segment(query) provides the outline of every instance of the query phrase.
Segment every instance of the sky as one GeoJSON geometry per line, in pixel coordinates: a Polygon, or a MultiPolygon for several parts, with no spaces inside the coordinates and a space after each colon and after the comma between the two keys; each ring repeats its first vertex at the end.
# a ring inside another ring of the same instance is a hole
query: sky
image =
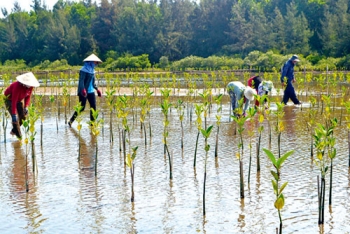
{"type": "MultiPolygon", "coordinates": [[[[32,5],[33,5],[33,0],[0,0],[0,9],[2,8],[6,8],[9,14],[10,12],[11,14],[11,9],[13,8],[14,2],[16,2],[17,1],[22,9],[23,10],[28,12],[33,9],[29,6],[32,5]]],[[[44,1],[50,11],[53,7],[57,2],[59,0],[41,0],[42,4],[44,1]]],[[[100,0],[96,0],[97,4],[99,5],[100,0]]],[[[4,17],[3,16],[0,10],[0,17],[4,17]]],[[[78,2],[80,0],[69,0],[78,2]]]]}

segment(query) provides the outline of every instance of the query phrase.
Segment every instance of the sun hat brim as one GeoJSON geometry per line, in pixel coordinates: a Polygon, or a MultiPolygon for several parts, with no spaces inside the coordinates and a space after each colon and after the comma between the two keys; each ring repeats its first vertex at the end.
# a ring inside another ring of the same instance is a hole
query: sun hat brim
{"type": "Polygon", "coordinates": [[[102,63],[102,61],[94,54],[92,54],[90,55],[82,61],[86,62],[90,61],[95,62],[102,63]]]}
{"type": "Polygon", "coordinates": [[[33,87],[39,87],[40,85],[38,81],[32,72],[28,72],[28,73],[23,74],[16,77],[16,80],[21,83],[28,86],[33,87]]]}

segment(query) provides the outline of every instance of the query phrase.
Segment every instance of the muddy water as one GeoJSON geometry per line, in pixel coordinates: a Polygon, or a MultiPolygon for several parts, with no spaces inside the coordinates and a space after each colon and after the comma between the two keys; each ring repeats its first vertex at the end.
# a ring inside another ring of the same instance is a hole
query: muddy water
{"type": "MultiPolygon", "coordinates": [[[[244,164],[245,198],[240,200],[239,185],[239,168],[236,156],[238,138],[234,131],[234,124],[229,117],[229,103],[224,101],[219,140],[218,157],[214,158],[215,130],[207,142],[211,145],[207,165],[206,204],[206,216],[203,218],[203,209],[204,143],[202,135],[199,141],[196,170],[193,166],[194,151],[197,132],[194,122],[190,123],[189,111],[185,110],[184,127],[184,150],[181,149],[181,134],[178,114],[174,108],[171,112],[168,142],[170,151],[173,156],[173,180],[169,181],[169,167],[167,159],[163,154],[162,132],[163,128],[163,117],[159,105],[153,105],[151,111],[152,138],[149,138],[148,126],[146,147],[139,123],[130,117],[129,122],[131,129],[131,147],[139,146],[135,163],[135,203],[130,203],[131,189],[131,179],[129,169],[124,167],[123,154],[119,149],[119,134],[115,123],[114,142],[110,143],[108,111],[103,101],[99,100],[98,107],[106,118],[101,133],[97,139],[91,134],[89,129],[85,123],[81,132],[82,156],[79,164],[78,159],[78,135],[75,122],[71,129],[64,122],[64,109],[62,108],[56,125],[57,112],[48,101],[43,100],[46,107],[43,135],[43,145],[40,144],[40,123],[36,127],[38,133],[35,143],[38,173],[33,175],[30,151],[28,160],[29,176],[29,193],[25,192],[25,145],[10,137],[8,128],[6,132],[6,143],[1,131],[0,166],[0,233],[241,233],[274,233],[279,224],[278,214],[274,206],[274,196],[271,184],[272,177],[270,173],[273,169],[265,154],[261,152],[261,172],[257,174],[255,152],[252,152],[252,174],[248,185],[249,138],[245,130],[244,141],[244,164]],[[94,165],[96,143],[98,147],[98,161],[97,176],[95,176],[94,165]]],[[[310,134],[307,129],[304,116],[308,108],[307,102],[302,109],[294,106],[286,106],[284,119],[286,128],[282,135],[282,153],[294,148],[295,152],[284,164],[282,170],[282,181],[289,181],[288,185],[284,191],[285,199],[285,206],[282,211],[284,233],[350,233],[350,179],[348,165],[348,152],[347,133],[344,115],[342,119],[342,125],[334,132],[337,139],[337,156],[334,161],[333,188],[333,204],[329,208],[328,203],[329,176],[327,176],[325,219],[325,226],[318,226],[317,181],[319,170],[313,163],[310,154],[310,134]]],[[[268,127],[266,123],[262,138],[262,147],[269,148],[277,154],[277,136],[273,130],[271,147],[268,140],[268,127]]],[[[214,104],[207,124],[215,124],[216,105],[214,104]]],[[[340,116],[340,108],[334,108],[335,116],[340,116]]],[[[88,120],[88,112],[84,111],[84,123],[88,120]]],[[[256,141],[255,136],[252,141],[254,146],[256,141]]],[[[272,105],[271,109],[276,110],[276,106],[272,105]]],[[[252,128],[248,123],[246,129],[252,128]]],[[[72,103],[77,102],[74,96],[72,103]]]]}

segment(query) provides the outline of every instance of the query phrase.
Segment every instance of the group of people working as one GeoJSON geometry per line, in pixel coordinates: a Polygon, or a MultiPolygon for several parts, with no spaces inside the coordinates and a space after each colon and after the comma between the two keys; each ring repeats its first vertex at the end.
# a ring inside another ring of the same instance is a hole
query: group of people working
{"type": "MultiPolygon", "coordinates": [[[[25,119],[28,112],[28,107],[30,104],[30,100],[33,88],[38,87],[40,85],[38,81],[32,72],[27,73],[23,74],[16,77],[16,81],[11,84],[4,92],[5,98],[6,96],[5,103],[7,109],[11,115],[12,121],[12,129],[10,134],[15,136],[20,139],[22,138],[20,127],[25,119]]],[[[81,111],[85,110],[86,101],[89,101],[90,107],[96,110],[96,106],[95,89],[99,97],[103,96],[101,92],[98,88],[95,81],[95,66],[102,62],[95,54],[91,54],[91,55],[84,59],[84,64],[79,73],[79,77],[77,93],[80,102],[83,107],[81,111]]],[[[77,112],[74,112],[68,123],[70,128],[77,116],[77,112]]],[[[92,111],[90,111],[90,120],[94,120],[92,115],[92,111]]]]}
{"type": "MultiPolygon", "coordinates": [[[[30,99],[33,89],[34,88],[40,85],[38,81],[32,72],[31,72],[16,76],[16,81],[11,84],[5,91],[4,94],[6,98],[5,103],[7,109],[11,115],[13,128],[10,133],[20,139],[22,138],[20,127],[25,119],[28,112],[28,107],[30,103],[30,99]]],[[[230,96],[233,113],[236,114],[235,110],[239,107],[239,101],[244,98],[243,116],[249,106],[250,102],[254,100],[255,95],[266,95],[273,90],[273,82],[263,80],[258,76],[253,76],[248,81],[247,87],[239,81],[230,82],[227,86],[227,91],[230,96]]],[[[79,77],[77,93],[82,107],[82,112],[85,108],[87,100],[90,104],[90,108],[96,109],[96,105],[95,90],[100,98],[102,94],[98,88],[95,81],[95,66],[103,62],[94,54],[92,54],[83,60],[84,64],[79,73],[79,77]]],[[[286,104],[290,98],[294,104],[301,104],[301,102],[297,99],[294,88],[292,83],[295,82],[294,71],[294,66],[299,60],[297,56],[293,55],[283,66],[280,79],[283,87],[285,87],[284,94],[282,102],[286,104]],[[286,85],[283,77],[287,78],[286,85]]],[[[78,114],[76,111],[74,113],[67,124],[71,127],[78,114]]],[[[92,111],[90,109],[90,120],[93,121],[92,111]]],[[[254,104],[259,106],[259,101],[254,104]]]]}
{"type": "MultiPolygon", "coordinates": [[[[266,95],[272,91],[273,87],[272,81],[268,81],[262,80],[262,78],[258,76],[254,76],[249,78],[246,87],[241,81],[236,81],[230,82],[227,86],[227,91],[230,96],[233,113],[235,115],[240,115],[237,113],[237,109],[239,106],[239,101],[243,99],[242,104],[243,102],[243,115],[245,115],[247,109],[251,101],[254,101],[255,96],[257,95],[261,96],[266,95]]],[[[280,80],[283,88],[285,87],[284,93],[282,101],[286,105],[290,98],[294,104],[297,105],[301,104],[296,95],[295,90],[293,84],[295,82],[294,69],[295,64],[300,61],[297,55],[293,55],[283,66],[281,70],[281,75],[280,80]],[[287,78],[285,82],[285,77],[287,78]]],[[[255,106],[259,106],[259,103],[256,99],[255,106]]],[[[264,103],[266,103],[266,99],[264,99],[264,103]]]]}

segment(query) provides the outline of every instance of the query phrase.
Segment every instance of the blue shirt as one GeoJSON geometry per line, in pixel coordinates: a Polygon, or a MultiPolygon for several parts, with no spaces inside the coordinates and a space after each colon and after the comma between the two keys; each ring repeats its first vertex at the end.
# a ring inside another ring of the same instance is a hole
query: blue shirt
{"type": "Polygon", "coordinates": [[[287,84],[291,84],[293,79],[294,79],[294,68],[295,64],[290,60],[288,60],[284,65],[282,69],[281,77],[280,79],[282,84],[284,81],[284,77],[287,77],[287,84]]]}

